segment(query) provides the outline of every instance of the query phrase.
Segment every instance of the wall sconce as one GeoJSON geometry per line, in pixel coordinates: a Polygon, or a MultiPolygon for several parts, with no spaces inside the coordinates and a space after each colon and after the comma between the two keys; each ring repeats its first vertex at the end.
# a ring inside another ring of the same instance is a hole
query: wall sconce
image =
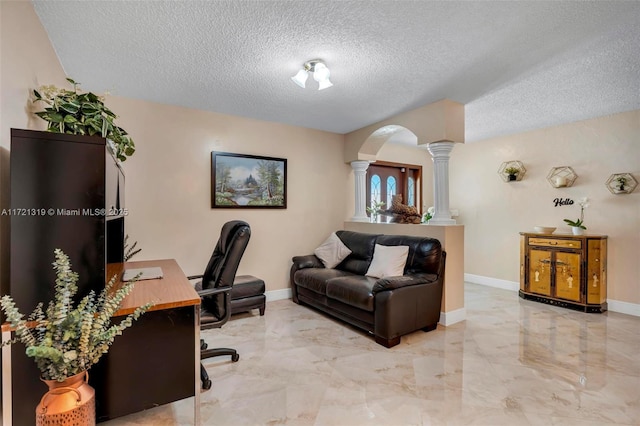
{"type": "Polygon", "coordinates": [[[608,179],[605,184],[609,190],[613,194],[628,194],[634,191],[638,183],[634,177],[631,173],[619,173],[617,174],[612,174],[608,179]]]}
{"type": "Polygon", "coordinates": [[[578,176],[571,167],[567,166],[562,166],[558,167],[555,167],[551,169],[547,177],[548,182],[555,188],[566,187],[571,187],[577,178],[578,176]]]}
{"type": "Polygon", "coordinates": [[[297,74],[291,78],[298,86],[305,88],[309,73],[309,72],[313,73],[313,79],[319,83],[318,91],[334,86],[329,79],[331,73],[322,60],[318,59],[314,59],[306,62],[303,65],[303,69],[299,70],[297,74]]]}
{"type": "Polygon", "coordinates": [[[515,160],[510,160],[512,161],[503,162],[499,168],[498,173],[505,182],[518,181],[522,180],[526,172],[526,169],[521,161],[515,160]]]}

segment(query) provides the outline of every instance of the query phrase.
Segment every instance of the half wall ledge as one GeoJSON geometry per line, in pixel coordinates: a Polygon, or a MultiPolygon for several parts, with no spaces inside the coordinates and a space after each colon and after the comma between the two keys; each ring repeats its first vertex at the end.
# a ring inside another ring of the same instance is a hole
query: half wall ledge
{"type": "Polygon", "coordinates": [[[466,319],[466,312],[464,308],[464,225],[459,224],[451,225],[404,224],[390,223],[372,223],[353,221],[345,221],[344,230],[374,234],[397,235],[404,235],[435,238],[441,242],[443,248],[447,253],[443,294],[442,299],[440,325],[448,326],[466,319]]]}

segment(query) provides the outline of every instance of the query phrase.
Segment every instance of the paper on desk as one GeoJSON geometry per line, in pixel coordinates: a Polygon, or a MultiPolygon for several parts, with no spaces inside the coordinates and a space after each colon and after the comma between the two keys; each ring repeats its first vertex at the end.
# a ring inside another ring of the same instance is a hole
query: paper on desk
{"type": "Polygon", "coordinates": [[[135,278],[138,274],[142,274],[138,278],[138,280],[143,280],[156,279],[163,278],[163,273],[161,267],[150,267],[148,268],[127,269],[123,273],[122,281],[130,281],[135,278]]]}

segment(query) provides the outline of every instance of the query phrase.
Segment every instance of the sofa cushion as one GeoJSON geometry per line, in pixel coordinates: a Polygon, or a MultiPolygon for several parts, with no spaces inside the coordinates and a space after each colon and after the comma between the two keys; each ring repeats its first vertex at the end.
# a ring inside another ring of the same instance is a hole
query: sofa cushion
{"type": "Polygon", "coordinates": [[[358,275],[365,275],[373,256],[377,235],[350,231],[339,230],[335,233],[352,252],[348,257],[339,264],[336,268],[345,271],[351,272],[358,275]]]}
{"type": "Polygon", "coordinates": [[[385,246],[376,244],[372,262],[371,263],[366,274],[368,276],[377,278],[381,278],[393,276],[403,276],[409,248],[408,246],[385,246]]]}
{"type": "Polygon", "coordinates": [[[351,250],[340,240],[334,232],[317,248],[315,249],[314,253],[322,262],[326,268],[333,268],[336,266],[350,254],[351,254],[351,250]]]}
{"type": "Polygon", "coordinates": [[[428,273],[437,274],[439,270],[442,253],[442,248],[439,240],[433,238],[408,236],[388,235],[382,235],[376,240],[376,244],[391,246],[404,245],[409,246],[409,252],[405,269],[405,274],[411,274],[424,272],[428,273]]]}
{"type": "Polygon", "coordinates": [[[342,302],[351,306],[371,312],[374,310],[374,298],[372,288],[378,279],[360,275],[351,275],[344,277],[329,279],[326,284],[326,295],[330,298],[342,302]]]}
{"type": "Polygon", "coordinates": [[[335,269],[317,268],[307,268],[299,270],[294,273],[294,282],[299,286],[323,295],[326,295],[326,291],[327,281],[331,279],[338,278],[349,277],[353,275],[351,273],[335,269]]]}

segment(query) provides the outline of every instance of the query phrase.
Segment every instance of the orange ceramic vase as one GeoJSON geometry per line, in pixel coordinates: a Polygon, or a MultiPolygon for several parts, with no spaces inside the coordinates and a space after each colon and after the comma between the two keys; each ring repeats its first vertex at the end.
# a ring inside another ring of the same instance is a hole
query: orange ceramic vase
{"type": "Polygon", "coordinates": [[[83,426],[88,425],[94,426],[96,422],[95,407],[95,391],[88,383],[88,374],[86,371],[70,377],[61,382],[53,380],[43,380],[50,389],[42,398],[36,409],[36,426],[50,426],[73,425],[83,426]]]}

